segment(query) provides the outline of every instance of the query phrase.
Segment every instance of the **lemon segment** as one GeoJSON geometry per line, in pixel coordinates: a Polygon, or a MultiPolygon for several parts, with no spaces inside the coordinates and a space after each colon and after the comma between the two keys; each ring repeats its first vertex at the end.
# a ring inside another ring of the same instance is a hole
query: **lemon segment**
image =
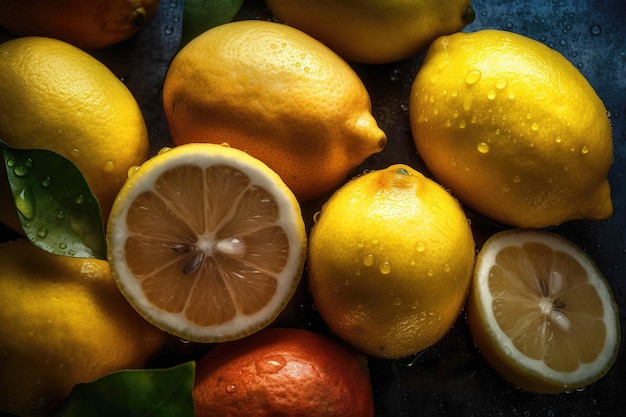
{"type": "Polygon", "coordinates": [[[612,216],[613,208],[607,178],[613,155],[611,124],[602,101],[582,74],[560,54],[541,43],[517,34],[495,30],[482,30],[474,33],[459,33],[438,38],[431,46],[412,86],[409,108],[412,133],[418,152],[433,175],[466,205],[491,219],[507,225],[528,228],[543,228],[576,219],[602,220],[612,216]]]}
{"type": "Polygon", "coordinates": [[[276,174],[261,162],[241,151],[225,146],[209,144],[191,144],[170,149],[147,161],[131,175],[115,202],[107,230],[108,256],[116,282],[129,301],[145,318],[159,327],[184,339],[202,342],[214,342],[235,339],[248,335],[270,323],[286,305],[296,288],[302,272],[306,247],[306,234],[298,203],[293,195],[276,174]]]}
{"type": "Polygon", "coordinates": [[[470,329],[478,347],[489,364],[506,380],[516,386],[535,392],[556,393],[586,386],[603,376],[615,361],[620,343],[619,311],[610,287],[593,262],[585,253],[571,242],[554,233],[542,231],[514,229],[496,234],[487,241],[478,256],[467,309],[467,315],[470,329]]]}

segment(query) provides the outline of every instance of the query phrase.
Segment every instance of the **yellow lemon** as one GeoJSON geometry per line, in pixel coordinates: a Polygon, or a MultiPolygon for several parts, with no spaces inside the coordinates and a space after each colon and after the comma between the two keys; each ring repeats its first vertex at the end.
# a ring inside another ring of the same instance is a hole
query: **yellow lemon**
{"type": "Polygon", "coordinates": [[[175,57],[166,76],[163,94],[165,113],[173,141],[178,145],[191,142],[229,143],[232,147],[244,150],[264,162],[280,175],[299,200],[310,200],[332,191],[367,157],[382,150],[386,143],[386,135],[378,126],[372,115],[369,95],[360,79],[347,63],[322,44],[299,30],[277,23],[253,20],[228,23],[209,30],[186,45],[175,57]]]}
{"type": "Polygon", "coordinates": [[[184,339],[200,342],[216,342],[241,338],[262,328],[272,322],[285,307],[297,288],[303,270],[306,247],[306,233],[298,202],[277,174],[260,161],[240,150],[221,145],[196,143],[165,150],[145,163],[133,173],[118,195],[107,228],[108,257],[116,282],[129,301],[145,318],[161,328],[184,339]]]}
{"type": "MultiPolygon", "coordinates": [[[[14,39],[0,45],[0,138],[12,146],[18,148],[42,148],[56,152],[73,161],[81,171],[98,200],[105,220],[117,193],[126,179],[128,169],[145,161],[149,155],[149,141],[146,126],[138,104],[126,86],[106,67],[90,55],[67,43],[55,39],[36,37],[14,39]]],[[[8,189],[4,167],[0,171],[0,220],[17,230],[21,229],[8,189]]],[[[54,172],[49,176],[54,182],[54,172]]]]}
{"type": "Polygon", "coordinates": [[[42,36],[60,39],[79,47],[87,49],[97,49],[109,46],[125,40],[145,26],[156,13],[159,0],[48,0],[44,1],[34,0],[0,0],[0,25],[19,36],[42,36]]]}
{"type": "Polygon", "coordinates": [[[506,380],[512,384],[530,391],[545,393],[557,393],[583,387],[602,377],[616,360],[621,339],[619,312],[609,284],[586,253],[571,242],[554,233],[526,229],[505,231],[495,234],[485,243],[478,256],[467,311],[470,329],[478,347],[489,364],[506,380]]]}
{"type": "Polygon", "coordinates": [[[544,44],[520,35],[498,30],[484,30],[472,33],[460,33],[438,38],[431,46],[412,86],[409,109],[413,137],[420,155],[433,175],[466,205],[494,220],[509,225],[528,228],[541,228],[580,218],[599,220],[608,218],[613,212],[607,175],[612,161],[612,137],[610,121],[603,103],[583,75],[564,57],[544,44]]]}
{"type": "Polygon", "coordinates": [[[411,57],[423,51],[438,36],[457,32],[473,21],[476,15],[469,0],[400,0],[369,0],[356,2],[345,0],[268,0],[266,3],[277,19],[301,30],[320,40],[346,59],[350,61],[373,64],[387,63],[411,57]]]}
{"type": "Polygon", "coordinates": [[[413,354],[437,342],[454,323],[465,301],[473,267],[475,245],[468,220],[458,202],[438,184],[406,165],[393,165],[385,169],[371,172],[354,179],[335,192],[324,206],[310,236],[308,264],[309,282],[315,306],[334,333],[367,354],[380,357],[395,358],[413,354]]]}
{"type": "Polygon", "coordinates": [[[75,384],[92,381],[109,373],[120,369],[143,367],[147,361],[165,342],[165,334],[142,319],[125,300],[114,283],[109,267],[105,261],[65,257],[49,254],[37,248],[28,241],[23,239],[0,245],[0,322],[0,387],[0,410],[22,416],[47,415],[66,398],[75,384]]]}

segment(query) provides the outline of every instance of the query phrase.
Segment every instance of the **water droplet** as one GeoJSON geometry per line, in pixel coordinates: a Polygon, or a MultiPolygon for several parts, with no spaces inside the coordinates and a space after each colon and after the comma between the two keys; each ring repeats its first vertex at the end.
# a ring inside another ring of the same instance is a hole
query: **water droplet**
{"type": "Polygon", "coordinates": [[[589,148],[585,145],[583,145],[581,149],[581,153],[584,154],[588,154],[589,152],[589,148]]]}
{"type": "Polygon", "coordinates": [[[531,124],[531,128],[533,131],[537,131],[539,128],[539,127],[538,123],[534,122],[531,124]]]}
{"type": "Polygon", "coordinates": [[[434,271],[432,269],[428,269],[427,274],[428,276],[432,276],[434,275],[434,271]]]}
{"type": "Polygon", "coordinates": [[[41,185],[44,187],[49,187],[52,181],[50,177],[46,177],[41,181],[41,185]]]}
{"type": "Polygon", "coordinates": [[[462,129],[466,127],[466,122],[465,120],[461,120],[459,123],[459,128],[461,128],[462,129]]]}
{"type": "Polygon", "coordinates": [[[76,204],[83,204],[84,200],[84,199],[83,195],[79,195],[75,200],[76,204]]]}
{"type": "Polygon", "coordinates": [[[56,218],[60,220],[64,219],[65,217],[65,213],[62,211],[58,211],[56,214],[56,218]]]}
{"type": "Polygon", "coordinates": [[[27,176],[30,172],[30,168],[25,164],[18,164],[13,167],[13,171],[16,176],[22,177],[27,176]]]}
{"type": "Polygon", "coordinates": [[[512,352],[509,346],[503,346],[503,348],[505,355],[510,356],[511,356],[512,352]]]}
{"type": "Polygon", "coordinates": [[[393,302],[393,303],[395,306],[399,306],[402,305],[402,299],[400,298],[396,298],[393,302]]]}
{"type": "Polygon", "coordinates": [[[421,253],[422,252],[425,250],[425,245],[422,241],[416,243],[415,248],[416,251],[421,253]]]}
{"type": "Polygon", "coordinates": [[[450,265],[446,263],[445,265],[444,263],[443,270],[445,272],[449,272],[451,268],[450,269],[450,265]]]}
{"type": "Polygon", "coordinates": [[[260,360],[255,363],[256,368],[259,373],[263,373],[274,374],[278,372],[282,369],[287,365],[287,361],[284,356],[275,354],[276,355],[270,355],[260,360]]]}
{"type": "Polygon", "coordinates": [[[65,243],[60,243],[59,246],[60,249],[65,250],[67,248],[67,244],[65,243]]]}
{"type": "Polygon", "coordinates": [[[228,384],[226,387],[226,392],[230,393],[234,393],[236,390],[236,386],[233,384],[228,384]]]}
{"type": "Polygon", "coordinates": [[[449,160],[450,165],[454,167],[457,166],[457,163],[455,158],[454,157],[450,157],[449,160]]]}
{"type": "Polygon", "coordinates": [[[599,25],[595,24],[590,27],[590,34],[593,36],[598,36],[602,34],[602,27],[599,25]]]}
{"type": "Polygon", "coordinates": [[[507,184],[506,184],[502,186],[502,191],[505,192],[509,192],[510,190],[510,186],[507,184]]]}
{"type": "Polygon", "coordinates": [[[357,243],[357,247],[359,248],[363,248],[365,244],[364,240],[360,239],[357,243]]]}
{"type": "Polygon", "coordinates": [[[41,238],[45,238],[47,236],[48,232],[46,228],[40,228],[37,232],[37,236],[41,238]]]}
{"type": "Polygon", "coordinates": [[[476,83],[481,79],[482,75],[482,73],[478,70],[471,70],[466,74],[465,78],[465,82],[469,85],[475,84],[476,83]]]}
{"type": "Polygon", "coordinates": [[[369,266],[373,265],[374,261],[374,255],[372,254],[366,254],[363,258],[363,260],[362,261],[365,266],[369,266]]]}
{"type": "Polygon", "coordinates": [[[496,89],[501,90],[505,88],[507,86],[508,82],[506,79],[502,78],[498,80],[497,81],[495,84],[496,89]]]}
{"type": "Polygon", "coordinates": [[[515,175],[512,179],[514,183],[520,183],[521,181],[521,180],[520,176],[515,175]]]}
{"type": "Polygon", "coordinates": [[[561,143],[562,142],[562,138],[559,136],[558,135],[555,139],[556,144],[557,143],[561,143]]]}
{"type": "Polygon", "coordinates": [[[515,92],[512,90],[508,90],[507,97],[510,99],[514,99],[516,96],[515,92]]]}
{"type": "Polygon", "coordinates": [[[140,168],[139,166],[133,166],[129,168],[127,172],[127,177],[129,178],[133,176],[140,168]]]}
{"type": "Polygon", "coordinates": [[[172,35],[170,34],[174,33],[174,29],[173,26],[169,25],[166,25],[164,29],[164,33],[167,35],[172,35]]]}
{"type": "Polygon", "coordinates": [[[24,188],[14,197],[16,207],[20,214],[27,219],[33,219],[35,214],[35,201],[31,191],[29,188],[24,188]]]}
{"type": "Polygon", "coordinates": [[[391,271],[391,266],[390,262],[386,261],[384,261],[379,265],[379,269],[382,274],[389,274],[391,271]]]}
{"type": "Polygon", "coordinates": [[[485,142],[479,142],[477,145],[477,149],[480,153],[484,154],[488,153],[490,149],[488,144],[485,142]]]}
{"type": "Polygon", "coordinates": [[[114,171],[115,167],[115,166],[114,162],[110,161],[108,162],[106,162],[103,167],[103,171],[106,173],[111,173],[114,171]]]}
{"type": "Polygon", "coordinates": [[[11,158],[7,160],[7,166],[11,168],[13,168],[16,164],[16,162],[14,158],[11,158]]]}
{"type": "Polygon", "coordinates": [[[495,99],[496,95],[496,91],[494,90],[489,90],[487,94],[487,97],[490,101],[491,100],[495,99]]]}

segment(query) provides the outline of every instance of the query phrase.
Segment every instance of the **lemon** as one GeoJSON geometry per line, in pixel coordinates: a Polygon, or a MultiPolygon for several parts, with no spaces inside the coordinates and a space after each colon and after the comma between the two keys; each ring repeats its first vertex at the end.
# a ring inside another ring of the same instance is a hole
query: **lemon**
{"type": "Polygon", "coordinates": [[[459,31],[474,20],[475,16],[470,0],[395,0],[391,1],[379,0],[368,0],[356,2],[345,0],[268,0],[266,3],[277,19],[301,30],[320,40],[349,61],[372,64],[388,63],[411,57],[425,50],[430,43],[439,36],[459,31]]]}
{"type": "Polygon", "coordinates": [[[616,360],[620,343],[620,330],[619,311],[609,284],[586,253],[571,242],[554,233],[532,230],[508,230],[494,235],[485,243],[478,256],[467,311],[470,329],[478,347],[489,364],[506,380],[512,384],[530,391],[545,393],[557,393],[583,387],[601,378],[616,360]]]}
{"type": "Polygon", "coordinates": [[[0,25],[19,36],[44,36],[63,40],[81,48],[90,49],[98,49],[113,45],[127,39],[146,25],[156,14],[159,0],[49,0],[45,1],[31,0],[16,1],[8,0],[0,0],[0,25]]]}
{"type": "Polygon", "coordinates": [[[277,174],[260,161],[240,150],[216,144],[189,144],[165,150],[146,162],[133,173],[120,192],[113,207],[107,230],[108,257],[116,282],[131,304],[148,320],[160,328],[187,340],[199,342],[216,342],[241,338],[267,326],[284,309],[297,287],[302,273],[307,242],[304,224],[297,200],[277,174]]]}
{"type": "Polygon", "coordinates": [[[163,96],[166,119],[174,143],[178,145],[191,142],[227,143],[261,160],[280,175],[299,200],[309,200],[331,192],[345,180],[352,170],[369,156],[382,150],[386,143],[386,135],[378,126],[372,115],[369,95],[360,79],[349,65],[324,45],[302,32],[283,24],[254,20],[228,23],[209,30],[188,43],[175,57],[166,75],[163,96]]]}
{"type": "Polygon", "coordinates": [[[460,33],[438,38],[431,46],[412,86],[409,108],[413,137],[419,153],[428,168],[439,181],[464,203],[489,218],[508,225],[527,228],[542,228],[581,218],[599,220],[609,218],[613,210],[607,178],[613,155],[610,121],[603,103],[583,75],[564,57],[544,44],[518,34],[495,30],[483,30],[472,33],[460,33]]]}
{"type": "Polygon", "coordinates": [[[120,293],[112,278],[108,264],[104,261],[56,256],[40,250],[25,239],[0,245],[0,319],[3,324],[0,331],[0,410],[22,416],[40,415],[49,413],[67,397],[75,384],[92,381],[111,372],[123,369],[143,367],[147,361],[165,342],[165,334],[149,324],[136,313],[120,293]]]}
{"type": "Polygon", "coordinates": [[[406,165],[393,165],[385,169],[370,172],[352,180],[335,192],[322,208],[321,214],[312,229],[309,244],[308,268],[310,288],[316,308],[334,333],[367,354],[380,357],[395,358],[413,354],[437,342],[454,323],[465,301],[473,267],[475,245],[468,221],[458,202],[438,184],[406,165]]]}
{"type": "MultiPolygon", "coordinates": [[[[11,40],[0,45],[0,138],[11,146],[18,148],[43,148],[59,153],[74,162],[81,171],[98,200],[105,220],[117,193],[126,179],[128,169],[145,161],[149,155],[149,142],[146,126],[138,104],[126,86],[106,67],[90,55],[67,43],[54,39],[38,37],[28,37],[11,40]]],[[[0,167],[0,185],[1,189],[0,220],[17,230],[21,229],[8,189],[7,180],[1,181],[6,172],[0,167]]],[[[50,173],[50,179],[54,182],[54,173],[50,173]]]]}

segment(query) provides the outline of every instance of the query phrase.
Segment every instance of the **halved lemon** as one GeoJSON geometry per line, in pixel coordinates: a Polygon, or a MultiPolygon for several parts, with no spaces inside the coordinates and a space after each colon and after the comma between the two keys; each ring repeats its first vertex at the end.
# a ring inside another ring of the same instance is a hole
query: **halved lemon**
{"type": "Polygon", "coordinates": [[[467,316],[470,329],[477,346],[486,360],[501,377],[513,385],[532,392],[555,393],[581,388],[601,378],[616,360],[621,337],[618,308],[609,285],[589,256],[573,243],[558,234],[530,229],[514,229],[497,233],[487,240],[478,255],[471,289],[467,304],[467,316]]]}
{"type": "Polygon", "coordinates": [[[114,277],[121,291],[140,314],[156,326],[183,339],[200,342],[217,342],[237,339],[253,333],[269,324],[285,306],[294,292],[302,274],[306,248],[306,232],[299,205],[294,196],[278,175],[263,163],[244,152],[223,145],[207,144],[189,144],[161,152],[131,174],[114,203],[107,230],[108,257],[114,277]]]}

